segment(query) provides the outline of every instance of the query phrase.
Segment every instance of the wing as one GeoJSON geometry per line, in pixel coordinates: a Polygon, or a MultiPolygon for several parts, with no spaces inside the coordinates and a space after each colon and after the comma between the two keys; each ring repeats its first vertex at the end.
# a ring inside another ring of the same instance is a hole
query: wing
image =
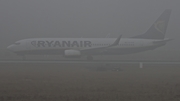
{"type": "Polygon", "coordinates": [[[111,47],[116,46],[118,45],[122,36],[121,34],[115,41],[114,43],[108,46],[101,47],[97,47],[85,48],[79,50],[82,51],[86,51],[93,50],[97,50],[106,49],[111,47]]]}

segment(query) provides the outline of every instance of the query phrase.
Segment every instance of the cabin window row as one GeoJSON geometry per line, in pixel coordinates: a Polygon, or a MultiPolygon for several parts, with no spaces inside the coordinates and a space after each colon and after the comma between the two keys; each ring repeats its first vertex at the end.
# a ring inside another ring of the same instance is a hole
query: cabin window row
{"type": "MultiPolygon", "coordinates": [[[[91,44],[94,46],[108,46],[112,44],[110,44],[91,44]]],[[[134,46],[134,44],[117,44],[120,46],[134,46]]]]}

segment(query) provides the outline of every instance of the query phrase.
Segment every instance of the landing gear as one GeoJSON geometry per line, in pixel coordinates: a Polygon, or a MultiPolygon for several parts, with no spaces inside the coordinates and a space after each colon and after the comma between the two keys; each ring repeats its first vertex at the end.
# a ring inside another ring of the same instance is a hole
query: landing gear
{"type": "Polygon", "coordinates": [[[91,56],[87,56],[87,60],[92,61],[93,59],[93,57],[91,56]]]}

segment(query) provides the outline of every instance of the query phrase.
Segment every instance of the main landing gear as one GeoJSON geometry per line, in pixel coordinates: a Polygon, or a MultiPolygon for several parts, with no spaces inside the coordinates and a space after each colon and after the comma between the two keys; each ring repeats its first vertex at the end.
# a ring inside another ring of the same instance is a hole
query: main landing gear
{"type": "Polygon", "coordinates": [[[94,60],[93,59],[93,57],[91,56],[87,56],[87,60],[90,61],[94,60]]]}

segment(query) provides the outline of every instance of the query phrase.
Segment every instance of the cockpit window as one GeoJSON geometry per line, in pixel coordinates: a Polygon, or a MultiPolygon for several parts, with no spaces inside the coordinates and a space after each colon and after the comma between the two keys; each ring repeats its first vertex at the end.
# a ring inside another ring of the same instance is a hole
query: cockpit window
{"type": "Polygon", "coordinates": [[[21,45],[20,44],[19,42],[17,42],[13,44],[17,45],[21,45]]]}

